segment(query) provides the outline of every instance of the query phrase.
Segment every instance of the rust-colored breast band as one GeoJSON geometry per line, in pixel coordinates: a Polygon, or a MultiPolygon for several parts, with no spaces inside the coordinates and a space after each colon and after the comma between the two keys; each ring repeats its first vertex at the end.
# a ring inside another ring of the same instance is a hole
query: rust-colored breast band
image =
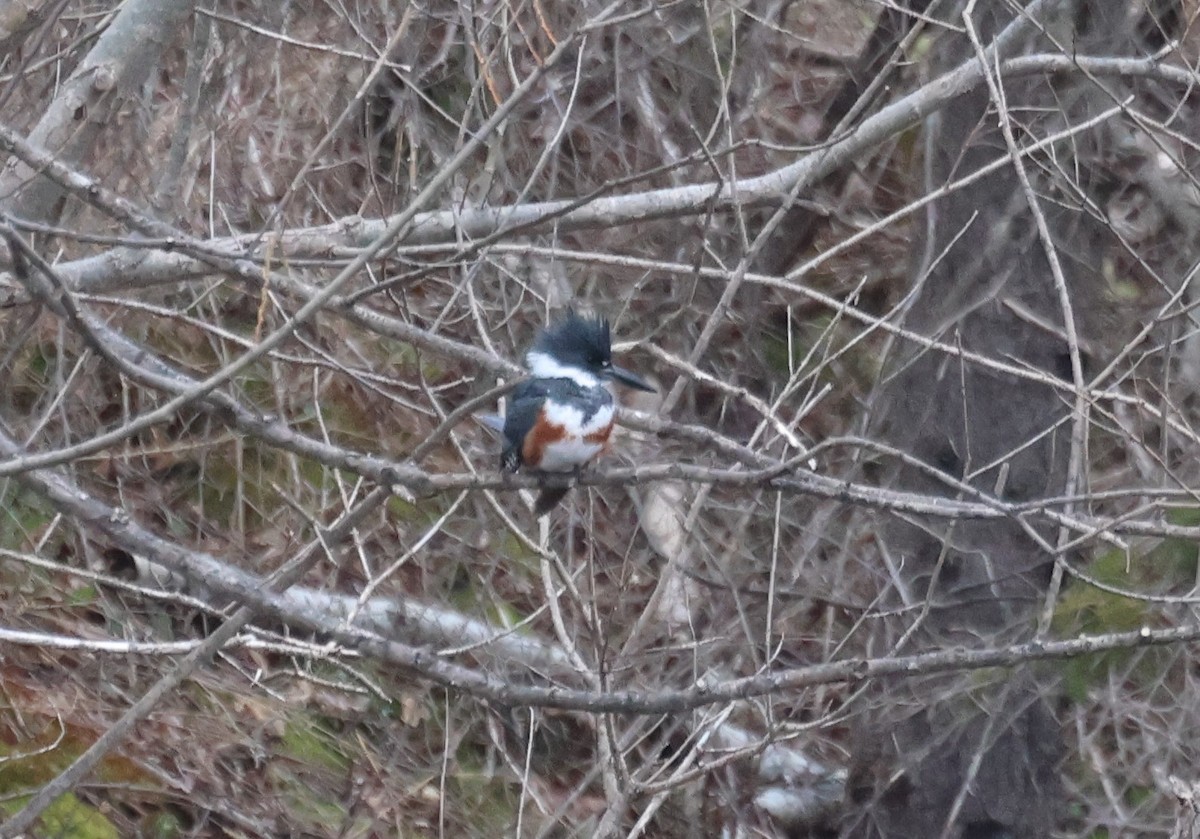
{"type": "Polygon", "coordinates": [[[611,423],[594,432],[584,435],[583,441],[594,444],[598,444],[602,446],[602,453],[608,453],[610,446],[610,437],[613,427],[613,423],[611,423]]]}
{"type": "Polygon", "coordinates": [[[547,419],[544,408],[540,412],[531,430],[526,434],[522,447],[522,460],[525,465],[536,469],[540,464],[546,447],[567,437],[567,432],[565,426],[552,423],[547,419]]]}

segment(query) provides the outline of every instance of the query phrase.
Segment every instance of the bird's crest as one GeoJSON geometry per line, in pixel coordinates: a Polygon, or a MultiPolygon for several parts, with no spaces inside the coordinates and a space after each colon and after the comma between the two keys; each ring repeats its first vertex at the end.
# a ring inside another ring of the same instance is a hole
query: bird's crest
{"type": "Polygon", "coordinates": [[[573,309],[568,309],[563,319],[543,329],[534,341],[531,351],[546,354],[563,363],[587,367],[599,366],[611,360],[611,334],[608,320],[598,316],[582,316],[573,309]]]}

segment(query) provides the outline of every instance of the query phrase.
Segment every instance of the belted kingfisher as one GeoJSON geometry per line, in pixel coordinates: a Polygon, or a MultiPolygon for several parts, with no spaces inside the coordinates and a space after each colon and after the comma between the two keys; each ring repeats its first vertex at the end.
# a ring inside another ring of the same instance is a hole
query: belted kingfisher
{"type": "MultiPolygon", "coordinates": [[[[639,390],[654,392],[654,388],[632,373],[612,363],[610,325],[604,318],[584,317],[569,309],[563,320],[541,331],[526,355],[526,363],[532,377],[514,388],[503,423],[504,446],[501,457],[501,469],[514,472],[523,467],[544,472],[575,472],[608,449],[615,410],[613,397],[601,380],[612,379],[639,390]]],[[[542,488],[534,507],[535,515],[544,515],[567,494],[568,488],[542,488]]]]}

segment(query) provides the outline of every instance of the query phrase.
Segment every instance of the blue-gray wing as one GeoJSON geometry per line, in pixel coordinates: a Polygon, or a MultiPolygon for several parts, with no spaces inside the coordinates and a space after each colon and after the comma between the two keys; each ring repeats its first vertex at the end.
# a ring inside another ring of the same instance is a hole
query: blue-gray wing
{"type": "Polygon", "coordinates": [[[522,383],[514,390],[507,407],[503,431],[504,437],[504,446],[501,457],[501,468],[510,471],[515,471],[523,464],[522,449],[527,432],[532,428],[548,395],[547,388],[540,382],[534,380],[522,383]]]}

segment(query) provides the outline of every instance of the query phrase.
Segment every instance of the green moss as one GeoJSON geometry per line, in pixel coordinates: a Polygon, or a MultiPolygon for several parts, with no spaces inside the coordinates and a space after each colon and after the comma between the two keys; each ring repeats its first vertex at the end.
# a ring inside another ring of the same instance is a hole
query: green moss
{"type": "Polygon", "coordinates": [[[457,577],[447,599],[453,608],[468,614],[479,614],[492,625],[507,628],[516,627],[524,618],[522,612],[510,603],[501,599],[496,591],[490,588],[482,590],[477,586],[474,578],[467,574],[462,574],[457,577]]]}
{"type": "Polygon", "coordinates": [[[306,825],[317,835],[364,835],[365,821],[351,819],[343,798],[343,786],[353,767],[356,751],[352,738],[332,731],[321,717],[311,714],[296,714],[286,725],[282,736],[268,765],[272,788],[283,803],[292,825],[306,825]]]}
{"type": "Polygon", "coordinates": [[[538,554],[529,548],[514,534],[505,529],[498,542],[496,551],[510,569],[515,564],[531,574],[539,571],[540,561],[538,554]]]}
{"type": "Polygon", "coordinates": [[[30,411],[45,397],[52,373],[58,362],[57,350],[52,343],[43,345],[31,343],[24,348],[13,361],[8,386],[9,394],[15,408],[21,411],[30,411]]]}
{"type": "MultiPolygon", "coordinates": [[[[1054,629],[1063,634],[1118,632],[1140,628],[1145,621],[1147,604],[1143,601],[1112,593],[1080,581],[1074,581],[1061,597],[1054,619],[1054,629]]],[[[1132,589],[1136,586],[1124,570],[1127,561],[1123,552],[1115,550],[1099,556],[1086,570],[1087,574],[1099,582],[1116,587],[1132,589]]]]}
{"type": "Polygon", "coordinates": [[[288,722],[279,746],[279,753],[295,760],[305,767],[319,767],[341,775],[349,771],[350,759],[342,750],[338,739],[318,721],[310,717],[300,716],[288,722]]]}
{"type": "Polygon", "coordinates": [[[299,471],[304,482],[313,492],[318,493],[336,488],[333,470],[316,461],[305,459],[299,463],[299,471]]]}
{"type": "Polygon", "coordinates": [[[342,445],[371,451],[379,445],[375,426],[358,401],[358,394],[352,391],[347,391],[339,397],[323,400],[321,404],[321,415],[319,423],[314,413],[308,425],[314,435],[321,436],[328,434],[331,439],[342,445]]]}
{"type": "Polygon", "coordinates": [[[54,511],[47,501],[40,497],[18,489],[10,482],[7,492],[0,493],[0,504],[3,508],[3,512],[0,516],[0,545],[16,550],[22,550],[28,547],[31,534],[39,532],[53,519],[54,511]]]}
{"type": "Polygon", "coordinates": [[[485,771],[482,759],[473,746],[464,745],[456,756],[457,767],[448,778],[447,786],[448,812],[470,813],[470,822],[478,835],[489,836],[498,836],[510,833],[516,818],[516,812],[519,801],[519,789],[506,775],[485,771]]]}
{"type": "Polygon", "coordinates": [[[185,835],[186,826],[175,814],[168,811],[157,813],[152,819],[145,834],[151,839],[174,839],[185,835]]]}
{"type": "Polygon", "coordinates": [[[1123,796],[1127,804],[1132,807],[1138,807],[1147,803],[1153,800],[1157,800],[1158,794],[1154,789],[1150,787],[1133,784],[1127,787],[1123,796]]]}
{"type": "MultiPolygon", "coordinates": [[[[1129,556],[1123,551],[1114,549],[1099,555],[1084,570],[1087,576],[1104,585],[1132,592],[1166,591],[1190,587],[1196,578],[1198,558],[1197,544],[1184,539],[1164,539],[1142,556],[1129,556]]],[[[1080,634],[1099,634],[1133,631],[1154,623],[1156,604],[1103,589],[1075,579],[1062,594],[1055,613],[1053,627],[1058,635],[1068,637],[1080,634]]],[[[1067,694],[1076,701],[1084,701],[1090,688],[1106,681],[1110,670],[1128,665],[1135,650],[1115,650],[1071,659],[1062,667],[1067,694]]],[[[1169,658],[1163,650],[1141,650],[1135,677],[1150,683],[1161,676],[1161,668],[1169,658]]],[[[1168,517],[1173,523],[1190,525],[1200,522],[1200,509],[1174,510],[1168,517]]]]}
{"type": "Polygon", "coordinates": [[[453,496],[449,493],[443,493],[420,499],[413,503],[394,495],[389,498],[388,505],[390,516],[394,521],[421,526],[430,526],[442,517],[453,502],[453,496]]]}
{"type": "Polygon", "coordinates": [[[95,603],[99,596],[97,588],[91,584],[82,586],[71,591],[67,600],[68,604],[74,606],[89,606],[95,603]]]}
{"type": "MultiPolygon", "coordinates": [[[[241,469],[239,470],[232,449],[224,448],[218,454],[204,458],[200,471],[200,479],[193,484],[198,507],[209,520],[232,524],[237,520],[238,504],[243,505],[244,518],[248,531],[266,524],[279,507],[279,500],[273,485],[289,485],[290,475],[285,458],[273,451],[246,443],[241,452],[241,469]]],[[[186,526],[180,537],[187,536],[186,526]]]]}
{"type": "Polygon", "coordinates": [[[298,778],[292,783],[285,783],[281,791],[289,813],[289,820],[294,824],[305,824],[324,827],[328,829],[337,829],[345,824],[347,813],[345,806],[333,797],[333,792],[327,797],[315,795],[313,787],[298,778]]]}
{"type": "MultiPolygon", "coordinates": [[[[14,711],[7,702],[0,702],[0,757],[6,758],[0,764],[0,813],[11,815],[20,810],[32,797],[32,791],[54,778],[82,753],[87,745],[69,725],[65,734],[52,722],[35,736],[17,739],[16,732],[23,731],[33,720],[25,717],[21,726],[10,725],[14,711]]],[[[32,835],[60,837],[64,839],[106,839],[120,835],[112,823],[96,808],[82,801],[72,793],[66,793],[54,801],[41,817],[39,829],[32,835]]],[[[104,779],[115,772],[128,782],[128,773],[115,764],[125,763],[118,758],[111,758],[102,764],[99,776],[104,779]]]]}
{"type": "MultiPolygon", "coordinates": [[[[42,815],[38,828],[34,835],[64,839],[119,839],[120,835],[114,825],[96,808],[82,802],[73,793],[67,793],[55,800],[42,815]]],[[[11,815],[18,811],[26,802],[28,798],[20,798],[4,802],[2,806],[3,811],[11,815]]]]}
{"type": "Polygon", "coordinates": [[[255,405],[265,410],[274,405],[276,396],[276,386],[273,371],[254,365],[236,379],[237,385],[242,391],[242,395],[255,405]]]}
{"type": "Polygon", "coordinates": [[[473,91],[470,77],[475,73],[468,73],[459,62],[451,58],[445,66],[445,72],[426,85],[425,94],[443,111],[453,113],[462,113],[472,98],[473,91]]]}
{"type": "MultiPolygon", "coordinates": [[[[236,503],[239,472],[235,467],[232,458],[220,457],[207,457],[204,462],[201,481],[197,485],[198,499],[206,517],[221,521],[231,521],[236,503]]],[[[248,480],[245,485],[250,485],[248,480]]]]}
{"type": "Polygon", "coordinates": [[[793,320],[790,335],[786,329],[765,329],[762,334],[762,352],[768,368],[782,380],[787,380],[794,374],[810,376],[815,372],[819,382],[837,382],[844,385],[843,379],[848,375],[862,382],[872,381],[878,371],[878,360],[871,351],[869,343],[860,342],[843,354],[846,344],[857,335],[851,325],[841,320],[835,321],[834,314],[820,314],[801,321],[793,320]],[[826,361],[836,355],[838,360],[830,364],[826,361]]]}

